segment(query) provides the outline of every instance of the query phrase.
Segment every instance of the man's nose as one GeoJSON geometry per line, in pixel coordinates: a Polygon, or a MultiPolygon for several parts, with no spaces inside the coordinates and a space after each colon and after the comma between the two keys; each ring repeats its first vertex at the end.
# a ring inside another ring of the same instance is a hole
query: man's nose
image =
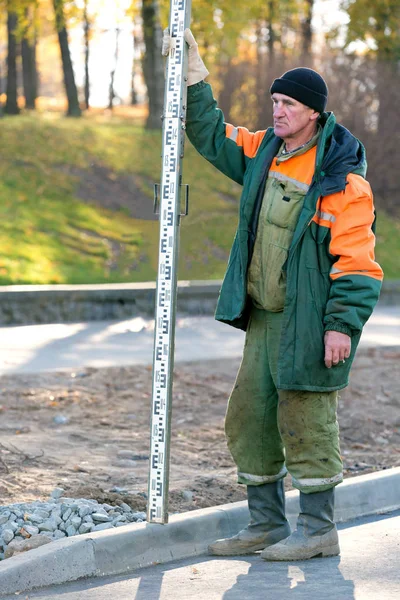
{"type": "Polygon", "coordinates": [[[276,103],[274,104],[273,115],[275,117],[279,117],[283,115],[283,105],[280,103],[276,103]]]}

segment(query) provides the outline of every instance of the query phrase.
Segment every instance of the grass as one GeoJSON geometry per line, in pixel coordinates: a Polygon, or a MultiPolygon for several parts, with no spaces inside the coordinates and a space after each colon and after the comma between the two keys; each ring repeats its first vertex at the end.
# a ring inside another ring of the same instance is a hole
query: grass
{"type": "MultiPolygon", "coordinates": [[[[147,281],[156,279],[158,252],[158,222],[132,219],[127,210],[111,211],[94,204],[89,204],[76,197],[77,180],[61,168],[67,165],[89,171],[93,163],[107,167],[116,178],[119,173],[135,174],[142,188],[152,204],[152,182],[159,182],[161,166],[161,136],[159,132],[146,132],[137,121],[118,118],[107,119],[97,115],[80,119],[66,119],[56,114],[45,114],[40,116],[23,116],[2,119],[0,130],[0,215],[2,226],[0,241],[0,284],[90,283],[147,281]]],[[[233,238],[237,219],[239,187],[214,169],[186,143],[183,180],[190,185],[190,213],[182,221],[178,277],[182,279],[209,279],[222,278],[233,238]]],[[[379,214],[377,255],[389,279],[400,277],[398,259],[400,223],[385,215],[379,214]]]]}

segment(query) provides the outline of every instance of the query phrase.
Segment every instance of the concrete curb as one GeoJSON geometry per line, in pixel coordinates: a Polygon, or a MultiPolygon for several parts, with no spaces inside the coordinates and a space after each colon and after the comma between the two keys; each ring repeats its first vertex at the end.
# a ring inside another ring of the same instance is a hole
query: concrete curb
{"type": "MultiPolygon", "coordinates": [[[[239,502],[172,516],[167,526],[154,525],[142,523],[61,540],[3,561],[0,565],[0,594],[4,595],[19,592],[26,592],[36,588],[64,583],[91,576],[115,575],[148,566],[203,554],[209,543],[218,538],[234,535],[247,524],[249,515],[246,502],[239,502]]],[[[343,522],[358,517],[393,511],[400,508],[400,467],[349,479],[337,488],[336,503],[336,521],[343,522]]],[[[286,507],[289,520],[294,523],[298,510],[298,491],[287,493],[286,507]]]]}
{"type": "MultiPolygon", "coordinates": [[[[108,320],[128,318],[139,316],[154,317],[156,285],[154,281],[132,284],[31,285],[11,286],[0,286],[0,324],[5,325],[35,324],[108,320]]],[[[215,310],[222,281],[218,280],[198,281],[178,281],[177,309],[180,314],[202,315],[213,315],[215,310]]],[[[379,305],[397,305],[400,301],[400,281],[384,281],[380,298],[379,305]]]]}
{"type": "MultiPolygon", "coordinates": [[[[110,320],[141,316],[154,317],[156,282],[143,282],[145,283],[125,284],[38,285],[12,286],[0,286],[0,325],[17,325],[110,320]]],[[[214,314],[221,281],[178,281],[177,311],[183,314],[214,314]]]]}

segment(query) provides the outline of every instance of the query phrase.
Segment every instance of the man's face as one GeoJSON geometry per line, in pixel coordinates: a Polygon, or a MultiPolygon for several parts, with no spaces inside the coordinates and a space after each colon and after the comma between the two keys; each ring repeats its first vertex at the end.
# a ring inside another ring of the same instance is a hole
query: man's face
{"type": "Polygon", "coordinates": [[[278,93],[272,94],[274,129],[275,135],[283,139],[288,139],[297,137],[299,133],[313,125],[320,114],[296,100],[284,94],[278,93]]]}

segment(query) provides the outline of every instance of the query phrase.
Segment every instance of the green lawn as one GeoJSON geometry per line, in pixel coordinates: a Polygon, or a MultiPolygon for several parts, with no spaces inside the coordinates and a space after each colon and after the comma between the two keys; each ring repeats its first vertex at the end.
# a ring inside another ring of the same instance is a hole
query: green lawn
{"type": "MultiPolygon", "coordinates": [[[[130,218],[125,210],[113,211],[80,200],[76,194],[77,180],[62,169],[67,165],[89,171],[93,163],[109,168],[117,177],[119,172],[138,175],[141,186],[152,204],[152,183],[160,180],[161,137],[159,132],[147,132],[140,126],[117,118],[107,121],[96,118],[67,119],[57,115],[25,116],[2,119],[0,123],[0,216],[2,223],[0,242],[0,284],[133,282],[154,280],[156,276],[158,249],[158,222],[130,218]]],[[[222,278],[235,229],[239,188],[209,165],[186,143],[183,180],[190,185],[190,215],[182,220],[179,273],[179,279],[199,279],[222,278]]],[[[379,217],[377,255],[389,278],[400,277],[398,264],[400,223],[380,213],[379,217]]]]}

